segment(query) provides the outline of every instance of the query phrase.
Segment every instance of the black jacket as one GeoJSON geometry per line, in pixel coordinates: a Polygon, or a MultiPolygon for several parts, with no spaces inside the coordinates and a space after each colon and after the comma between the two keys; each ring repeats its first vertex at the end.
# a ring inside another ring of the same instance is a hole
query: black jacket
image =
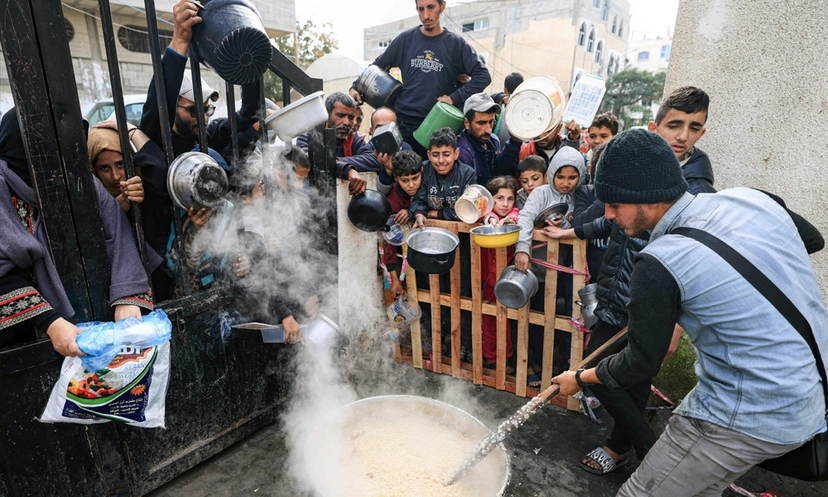
{"type": "Polygon", "coordinates": [[[694,195],[701,193],[716,193],[714,186],[714,175],[711,163],[708,154],[695,147],[693,153],[687,162],[682,165],[682,173],[688,183],[688,192],[694,195]]]}

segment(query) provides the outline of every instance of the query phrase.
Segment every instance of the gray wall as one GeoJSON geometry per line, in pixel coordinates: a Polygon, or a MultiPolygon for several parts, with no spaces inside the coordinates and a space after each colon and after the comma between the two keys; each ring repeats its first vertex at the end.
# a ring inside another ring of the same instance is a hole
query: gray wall
{"type": "MultiPolygon", "coordinates": [[[[828,49],[828,13],[824,0],[681,0],[679,7],[665,93],[685,84],[699,86],[709,93],[711,101],[706,133],[698,145],[711,156],[718,189],[739,186],[762,188],[782,196],[790,208],[804,216],[828,237],[828,175],[825,168],[828,162],[828,69],[825,60],[828,49]]],[[[812,262],[820,280],[824,298],[828,293],[828,249],[812,256],[812,262]]]]}

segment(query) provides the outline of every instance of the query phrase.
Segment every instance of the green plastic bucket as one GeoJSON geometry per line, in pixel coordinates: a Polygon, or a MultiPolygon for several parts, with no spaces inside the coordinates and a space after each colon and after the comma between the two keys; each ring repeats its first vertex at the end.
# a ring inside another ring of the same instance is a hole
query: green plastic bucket
{"type": "Polygon", "coordinates": [[[456,133],[461,129],[464,119],[463,113],[457,108],[450,104],[443,102],[437,102],[417,129],[413,135],[419,144],[428,149],[430,138],[434,131],[444,127],[449,127],[456,133]]]}

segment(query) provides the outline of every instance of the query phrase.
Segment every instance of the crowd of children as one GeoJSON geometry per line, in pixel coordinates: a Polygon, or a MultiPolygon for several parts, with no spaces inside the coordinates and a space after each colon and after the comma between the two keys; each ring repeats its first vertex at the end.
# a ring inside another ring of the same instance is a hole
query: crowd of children
{"type": "MultiPolygon", "coordinates": [[[[518,243],[507,250],[507,261],[518,269],[536,273],[541,288],[531,300],[530,308],[543,312],[546,269],[531,259],[546,260],[546,246],[533,246],[533,232],[538,227],[548,238],[577,237],[589,240],[587,251],[587,270],[595,278],[599,273],[605,254],[614,268],[620,258],[631,261],[628,250],[633,254],[646,245],[646,236],[641,243],[624,239],[603,216],[603,204],[597,201],[591,185],[603,145],[620,132],[620,122],[610,113],[597,115],[587,130],[587,154],[576,148],[581,144],[570,138],[580,132],[574,123],[567,124],[565,138],[553,132],[540,141],[522,143],[520,157],[511,174],[493,177],[486,186],[494,199],[493,211],[481,219],[482,223],[500,225],[515,223],[521,227],[518,243]],[[544,211],[555,204],[566,204],[561,216],[536,222],[544,211]],[[608,245],[615,247],[607,254],[608,245]]],[[[453,204],[481,174],[461,161],[455,134],[448,127],[433,132],[425,161],[419,164],[417,155],[409,151],[400,152],[393,159],[393,165],[380,172],[379,190],[389,195],[397,223],[412,222],[412,229],[426,227],[430,219],[458,221],[453,204]]],[[[678,90],[665,100],[662,110],[649,128],[669,141],[682,165],[696,163],[695,171],[712,187],[712,170],[705,154],[694,147],[695,141],[702,136],[707,109],[707,95],[697,88],[687,87],[678,90]],[[686,128],[685,132],[676,131],[677,125],[686,128]],[[692,117],[685,126],[681,118],[692,117]]],[[[543,327],[531,325],[529,337],[528,387],[539,388],[543,349],[543,327]]],[[[494,289],[498,276],[493,249],[482,249],[481,254],[481,280],[484,300],[495,302],[494,289]]],[[[497,326],[495,317],[484,315],[482,321],[484,367],[495,367],[497,352],[497,326]]],[[[572,276],[562,272],[558,274],[558,313],[572,313],[572,276]]],[[[394,296],[405,292],[399,281],[399,259],[393,247],[385,247],[383,253],[394,296]]],[[[568,370],[569,333],[558,333],[556,337],[555,370],[568,370]]],[[[604,292],[603,299],[609,302],[623,302],[625,281],[616,281],[604,292]]],[[[514,373],[513,323],[506,337],[507,373],[514,373]]],[[[567,265],[572,263],[571,249],[564,245],[559,249],[559,260],[550,262],[567,265]]],[[[619,306],[614,304],[598,311],[612,317],[619,306]]],[[[461,271],[463,295],[468,295],[469,283],[461,271]]],[[[468,256],[464,257],[462,238],[460,264],[468,266],[468,256]]],[[[611,319],[612,329],[624,322],[622,317],[611,319]]],[[[469,347],[464,333],[461,351],[469,347]]]]}

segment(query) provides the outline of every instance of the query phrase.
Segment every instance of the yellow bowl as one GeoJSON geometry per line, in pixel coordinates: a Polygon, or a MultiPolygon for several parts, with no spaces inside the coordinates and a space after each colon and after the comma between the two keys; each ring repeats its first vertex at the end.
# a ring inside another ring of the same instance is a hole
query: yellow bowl
{"type": "Polygon", "coordinates": [[[488,248],[496,248],[507,247],[513,245],[518,241],[521,228],[516,223],[502,226],[494,226],[488,225],[476,227],[470,230],[475,243],[481,247],[488,248]]]}

